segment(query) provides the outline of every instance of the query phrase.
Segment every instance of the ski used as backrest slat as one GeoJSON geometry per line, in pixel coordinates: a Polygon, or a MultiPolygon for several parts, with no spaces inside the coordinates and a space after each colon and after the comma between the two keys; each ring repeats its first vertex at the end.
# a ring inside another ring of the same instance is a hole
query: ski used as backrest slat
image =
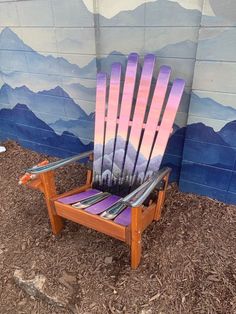
{"type": "Polygon", "coordinates": [[[184,81],[180,79],[174,80],[168,96],[168,87],[171,69],[167,66],[161,66],[156,82],[153,94],[151,90],[155,61],[155,57],[152,53],[145,56],[140,79],[141,80],[137,80],[138,61],[138,56],[135,52],[128,56],[123,89],[121,97],[121,66],[117,63],[113,64],[111,74],[109,86],[109,94],[106,98],[107,90],[106,75],[103,73],[98,74],[97,80],[96,106],[94,148],[94,166],[93,187],[104,191],[123,196],[131,190],[135,188],[159,169],[172,128],[184,88],[184,81]]]}
{"type": "Polygon", "coordinates": [[[110,81],[109,91],[108,106],[107,112],[105,137],[104,146],[104,150],[102,172],[102,180],[106,180],[106,185],[110,186],[111,182],[112,160],[114,158],[110,158],[110,155],[114,153],[116,133],[116,123],[118,110],[120,91],[121,63],[114,63],[112,66],[110,81]]]}
{"type": "Polygon", "coordinates": [[[128,57],[124,84],[122,98],[121,103],[120,116],[117,133],[115,149],[114,154],[112,174],[113,174],[113,180],[116,182],[119,177],[120,177],[125,156],[125,151],[127,139],[130,120],[131,109],[133,100],[136,78],[138,62],[138,55],[135,53],[131,53],[128,57]]]}
{"type": "Polygon", "coordinates": [[[155,56],[152,54],[147,54],[144,59],[144,63],[141,76],[136,103],[133,117],[133,121],[130,133],[125,159],[122,176],[121,183],[125,180],[125,181],[130,183],[132,173],[134,169],[141,135],[143,123],[147,105],[152,79],[153,72],[155,63],[155,56]]]}
{"type": "Polygon", "coordinates": [[[95,121],[94,144],[95,142],[94,149],[94,160],[93,171],[94,169],[93,176],[93,181],[97,183],[99,182],[101,183],[102,166],[103,154],[104,143],[105,121],[106,99],[106,88],[107,82],[105,73],[98,73],[97,78],[96,96],[95,121]]]}
{"type": "Polygon", "coordinates": [[[154,145],[149,163],[145,175],[145,179],[149,177],[152,173],[158,171],[161,164],[162,160],[172,128],[181,99],[184,90],[185,84],[184,80],[180,79],[176,79],[173,83],[162,119],[156,140],[154,145]]]}
{"type": "Polygon", "coordinates": [[[167,66],[162,66],[158,75],[154,92],[152,99],[151,105],[149,111],[147,120],[142,140],[139,151],[139,153],[135,167],[133,178],[133,185],[141,184],[144,178],[145,172],[150,156],[152,147],[161,113],[164,102],[169,81],[170,78],[171,68],[167,66]]]}

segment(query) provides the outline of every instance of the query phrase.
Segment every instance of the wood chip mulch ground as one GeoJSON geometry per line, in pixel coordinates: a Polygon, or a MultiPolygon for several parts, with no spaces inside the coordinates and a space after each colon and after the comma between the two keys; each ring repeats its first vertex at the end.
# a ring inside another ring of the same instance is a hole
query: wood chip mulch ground
{"type": "MultiPolygon", "coordinates": [[[[73,283],[72,288],[74,297],[75,313],[138,313],[142,314],[163,313],[203,313],[236,313],[236,208],[207,198],[179,192],[176,186],[172,186],[168,191],[167,199],[161,220],[151,225],[143,235],[143,260],[137,271],[130,270],[129,251],[126,245],[116,240],[71,222],[66,222],[63,232],[57,237],[52,235],[43,197],[39,192],[29,190],[17,184],[19,176],[23,174],[25,169],[43,160],[45,156],[29,151],[12,142],[6,142],[6,153],[0,153],[0,314],[34,314],[71,314],[71,309],[48,304],[45,300],[31,297],[15,284],[13,277],[15,270],[20,269],[30,278],[40,274],[47,278],[51,292],[65,288],[66,284],[63,280],[66,275],[73,283]]],[[[57,183],[61,192],[84,182],[86,169],[78,165],[70,165],[59,171],[57,183]]]]}

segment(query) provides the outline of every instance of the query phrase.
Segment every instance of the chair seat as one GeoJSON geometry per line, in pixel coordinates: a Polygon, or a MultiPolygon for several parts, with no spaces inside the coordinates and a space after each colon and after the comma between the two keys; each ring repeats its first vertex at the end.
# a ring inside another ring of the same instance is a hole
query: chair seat
{"type": "MultiPolygon", "coordinates": [[[[91,214],[99,215],[109,208],[111,206],[121,199],[121,197],[116,195],[111,195],[106,198],[84,209],[84,211],[85,211],[91,214]]],[[[68,205],[72,205],[83,200],[85,200],[90,197],[100,193],[102,192],[96,189],[89,189],[86,191],[82,192],[58,199],[58,202],[68,205]]],[[[113,221],[116,223],[124,226],[128,226],[131,222],[131,207],[126,207],[113,221]]]]}

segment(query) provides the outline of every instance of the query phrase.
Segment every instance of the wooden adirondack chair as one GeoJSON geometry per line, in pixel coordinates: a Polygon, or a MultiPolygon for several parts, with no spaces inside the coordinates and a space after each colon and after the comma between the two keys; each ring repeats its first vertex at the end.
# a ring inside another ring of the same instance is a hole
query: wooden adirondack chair
{"type": "Polygon", "coordinates": [[[107,81],[106,74],[100,72],[97,77],[96,109],[94,147],[94,152],[91,151],[50,164],[37,166],[28,170],[24,181],[30,187],[38,189],[44,193],[47,205],[53,233],[58,234],[63,226],[63,217],[116,238],[131,246],[131,266],[134,270],[139,265],[141,256],[141,234],[153,220],[159,220],[165,197],[170,168],[159,169],[172,127],[185,85],[183,80],[179,79],[174,80],[168,96],[167,91],[171,70],[168,66],[161,66],[153,93],[150,92],[155,62],[155,56],[151,54],[145,55],[140,81],[136,80],[138,57],[137,53],[131,53],[128,58],[122,95],[120,102],[121,86],[121,66],[118,62],[112,65],[108,99],[107,98],[107,81]],[[93,155],[93,171],[88,169],[86,185],[60,195],[56,193],[54,177],[54,170],[69,163],[79,160],[93,155]],[[134,92],[139,84],[136,98],[134,92]]]}

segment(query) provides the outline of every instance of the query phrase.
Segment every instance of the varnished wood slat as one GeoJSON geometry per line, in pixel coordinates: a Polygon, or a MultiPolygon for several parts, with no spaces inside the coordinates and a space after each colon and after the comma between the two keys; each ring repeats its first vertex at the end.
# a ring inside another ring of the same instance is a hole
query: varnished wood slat
{"type": "Polygon", "coordinates": [[[94,215],[79,209],[73,208],[72,206],[63,204],[56,201],[55,204],[56,211],[58,215],[62,217],[73,221],[85,226],[101,232],[108,235],[118,239],[124,242],[126,242],[126,227],[116,224],[112,221],[108,220],[106,220],[97,215],[94,215]]]}

